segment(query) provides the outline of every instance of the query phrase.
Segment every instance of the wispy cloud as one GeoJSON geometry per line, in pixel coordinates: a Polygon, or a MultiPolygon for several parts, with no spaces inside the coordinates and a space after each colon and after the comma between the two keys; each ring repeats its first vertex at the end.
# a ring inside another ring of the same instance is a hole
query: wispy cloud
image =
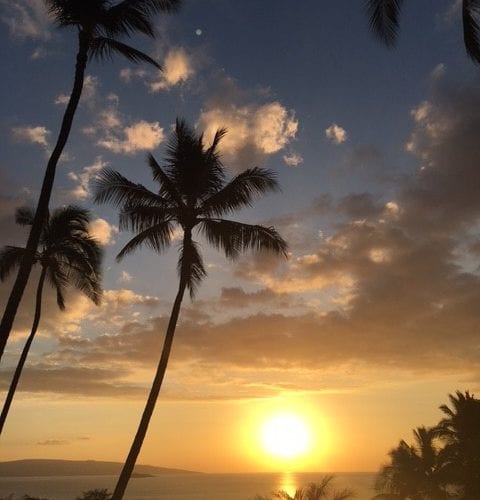
{"type": "Polygon", "coordinates": [[[118,228],[102,218],[98,218],[90,222],[89,227],[89,231],[90,235],[98,241],[102,246],[106,246],[114,244],[115,242],[114,238],[117,233],[118,235],[118,228]]]}
{"type": "Polygon", "coordinates": [[[28,38],[45,40],[50,37],[49,27],[50,22],[43,0],[19,0],[13,1],[5,0],[0,0],[0,4],[4,12],[0,15],[0,19],[7,25],[12,36],[20,38],[28,38]]]}
{"type": "Polygon", "coordinates": [[[77,200],[84,200],[90,197],[90,183],[102,169],[108,166],[108,162],[103,161],[102,157],[98,156],[92,164],[84,167],[81,173],[69,172],[68,177],[77,184],[73,189],[68,192],[68,194],[77,200]]]}
{"type": "Polygon", "coordinates": [[[15,139],[19,141],[24,142],[35,144],[38,144],[48,149],[48,136],[50,135],[50,131],[44,126],[25,126],[23,127],[16,127],[12,129],[12,133],[15,139]]]}
{"type": "Polygon", "coordinates": [[[163,90],[167,90],[175,86],[186,82],[194,73],[193,64],[191,59],[184,48],[174,48],[169,51],[163,63],[163,70],[158,73],[159,78],[155,81],[149,83],[149,87],[152,92],[157,92],[163,90]]]}

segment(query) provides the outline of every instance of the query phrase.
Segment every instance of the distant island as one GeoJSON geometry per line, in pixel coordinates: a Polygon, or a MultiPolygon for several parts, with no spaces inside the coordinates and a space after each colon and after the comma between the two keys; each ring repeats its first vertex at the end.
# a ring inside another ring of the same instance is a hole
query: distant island
{"type": "MultiPolygon", "coordinates": [[[[68,460],[32,459],[0,462],[0,477],[22,477],[35,476],[39,477],[56,476],[81,476],[85,475],[96,476],[117,475],[120,471],[123,464],[119,462],[115,462],[88,460],[84,461],[68,460]]],[[[133,476],[138,478],[147,477],[151,477],[168,474],[199,474],[198,472],[145,465],[136,465],[133,476]]]]}

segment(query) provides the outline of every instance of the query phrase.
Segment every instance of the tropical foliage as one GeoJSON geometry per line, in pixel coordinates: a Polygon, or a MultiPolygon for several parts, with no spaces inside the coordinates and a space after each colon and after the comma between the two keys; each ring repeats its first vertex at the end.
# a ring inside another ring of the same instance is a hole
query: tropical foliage
{"type": "MultiPolygon", "coordinates": [[[[35,312],[31,332],[26,342],[16,368],[2,411],[0,419],[0,433],[2,432],[29,350],[35,336],[41,317],[43,289],[46,279],[55,290],[58,306],[61,310],[65,310],[65,290],[70,285],[79,290],[92,300],[95,304],[99,303],[101,295],[101,260],[102,252],[96,240],[89,235],[90,214],[85,210],[74,206],[67,206],[55,210],[50,217],[47,213],[47,218],[42,227],[39,249],[34,256],[34,264],[38,264],[41,269],[36,293],[35,312]]],[[[6,246],[0,252],[0,280],[4,281],[14,269],[19,266],[25,252],[25,248],[13,246],[6,246]]],[[[16,213],[16,223],[30,227],[34,220],[33,210],[26,208],[19,208],[16,213]]]]}
{"type": "Polygon", "coordinates": [[[118,53],[133,62],[146,62],[160,68],[159,64],[148,55],[122,42],[122,38],[138,33],[154,37],[153,15],[161,11],[168,12],[177,10],[181,4],[181,0],[124,0],[114,4],[109,0],[44,0],[49,11],[58,26],[63,27],[73,27],[78,35],[78,47],[73,88],[65,111],[60,131],[46,168],[35,215],[24,254],[0,325],[0,360],[4,351],[13,323],[14,319],[32,268],[43,225],[46,219],[58,162],[68,139],[77,107],[82,93],[85,71],[88,59],[108,59],[118,53]]]}
{"type": "MultiPolygon", "coordinates": [[[[367,7],[370,20],[370,26],[373,33],[384,43],[388,46],[393,46],[398,36],[400,24],[399,20],[401,9],[403,4],[403,0],[368,0],[367,7]]],[[[479,24],[480,12],[480,0],[461,0],[461,4],[463,25],[463,35],[465,48],[468,55],[475,63],[480,63],[480,28],[479,24]]]]}
{"type": "Polygon", "coordinates": [[[457,391],[455,396],[450,395],[451,408],[444,404],[440,408],[446,416],[438,425],[429,429],[421,427],[414,431],[415,443],[411,446],[402,440],[397,447],[390,451],[390,463],[382,468],[377,478],[375,489],[379,492],[375,500],[442,500],[446,499],[471,500],[480,498],[480,400],[474,398],[468,391],[464,394],[457,391]]]}
{"type": "Polygon", "coordinates": [[[331,484],[334,479],[334,475],[325,475],[319,483],[312,483],[296,490],[292,497],[288,492],[282,490],[271,494],[270,496],[258,496],[253,500],[272,500],[276,499],[287,500],[347,500],[355,497],[355,493],[351,489],[333,490],[331,484]]]}
{"type": "Polygon", "coordinates": [[[206,270],[197,243],[193,238],[195,231],[201,235],[214,247],[224,252],[228,258],[234,259],[247,250],[266,251],[286,256],[287,245],[273,227],[246,224],[223,218],[241,208],[251,205],[255,198],[267,192],[279,189],[273,172],[259,168],[247,169],[227,183],[226,172],[219,155],[218,146],[226,131],[222,129],[217,131],[210,146],[205,146],[203,135],[198,135],[183,121],[177,121],[175,131],[168,145],[164,166],[160,166],[151,154],[148,160],[153,179],[157,186],[155,191],[150,191],[141,184],[133,183],[117,172],[109,169],[103,170],[99,176],[96,187],[96,202],[112,202],[120,208],[119,226],[121,230],[129,230],[137,233],[118,254],[118,260],[144,245],[160,253],[166,250],[172,242],[175,228],[180,228],[183,234],[178,263],[179,285],[170,318],[159,363],[150,394],[136,435],[113,495],[113,500],[120,500],[123,496],[145,436],[161,386],[166,369],[184,293],[188,290],[192,299],[199,284],[206,276],[206,270]]]}

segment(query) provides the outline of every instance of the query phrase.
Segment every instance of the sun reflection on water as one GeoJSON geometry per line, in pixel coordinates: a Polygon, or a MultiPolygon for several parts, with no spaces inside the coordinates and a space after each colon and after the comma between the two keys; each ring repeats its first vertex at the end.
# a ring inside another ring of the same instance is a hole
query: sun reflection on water
{"type": "Polygon", "coordinates": [[[290,472],[284,472],[279,479],[279,484],[278,489],[286,492],[293,497],[297,488],[299,487],[298,482],[296,475],[290,472]]]}

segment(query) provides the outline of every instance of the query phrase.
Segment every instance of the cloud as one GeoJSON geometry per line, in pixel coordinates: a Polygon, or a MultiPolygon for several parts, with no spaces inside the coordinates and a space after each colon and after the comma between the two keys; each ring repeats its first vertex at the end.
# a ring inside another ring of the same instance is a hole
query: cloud
{"type": "Polygon", "coordinates": [[[108,162],[103,161],[101,156],[99,156],[95,159],[94,163],[83,168],[82,173],[78,174],[71,172],[68,173],[68,177],[72,180],[77,183],[76,187],[74,189],[70,190],[68,194],[77,200],[84,200],[90,197],[91,194],[90,189],[90,181],[94,179],[100,170],[108,166],[108,162]]]}
{"type": "MultiPolygon", "coordinates": [[[[84,80],[81,99],[80,104],[86,104],[90,106],[94,105],[97,94],[97,90],[99,85],[98,77],[90,75],[86,75],[84,80]]],[[[60,105],[64,106],[68,104],[71,95],[63,94],[59,94],[56,98],[54,102],[56,105],[60,105]]]]}
{"type": "Polygon", "coordinates": [[[43,0],[17,0],[14,2],[7,0],[0,0],[0,5],[2,6],[3,12],[0,18],[8,27],[12,36],[19,38],[28,38],[45,40],[50,37],[49,27],[50,21],[43,0]]]}
{"type": "Polygon", "coordinates": [[[325,130],[325,134],[328,139],[335,144],[341,144],[346,141],[348,136],[346,130],[334,123],[325,130]]]}
{"type": "Polygon", "coordinates": [[[302,156],[299,153],[293,152],[290,153],[283,156],[283,159],[287,166],[296,167],[300,165],[304,161],[302,156]]]}
{"type": "Polygon", "coordinates": [[[50,132],[45,126],[26,126],[24,127],[17,127],[12,129],[12,132],[15,139],[19,141],[26,142],[34,144],[38,144],[46,148],[48,147],[48,142],[47,138],[50,132]]]}
{"type": "Polygon", "coordinates": [[[120,283],[128,283],[132,281],[133,277],[131,274],[124,270],[123,270],[120,275],[120,276],[117,281],[120,283]]]}
{"type": "Polygon", "coordinates": [[[149,83],[149,87],[152,92],[157,92],[163,90],[167,90],[188,80],[194,73],[192,61],[190,57],[183,48],[174,48],[169,51],[163,63],[163,70],[159,74],[160,78],[156,81],[149,83]]]}
{"type": "Polygon", "coordinates": [[[298,128],[298,124],[293,111],[289,111],[277,101],[262,105],[250,105],[238,107],[227,103],[215,106],[202,112],[198,121],[199,127],[204,130],[206,142],[209,143],[218,129],[226,127],[227,133],[220,145],[220,150],[230,164],[238,170],[248,168],[259,161],[263,161],[266,157],[282,150],[295,138],[298,128]]]}
{"type": "Polygon", "coordinates": [[[97,142],[98,145],[115,153],[120,153],[131,154],[139,151],[155,149],[164,141],[164,130],[158,122],[149,122],[141,120],[123,129],[123,138],[111,134],[97,142]]]}
{"type": "Polygon", "coordinates": [[[403,218],[407,219],[411,229],[420,230],[420,226],[426,224],[430,231],[453,231],[463,229],[476,221],[480,207],[480,192],[476,181],[480,156],[475,130],[480,126],[480,114],[476,109],[480,104],[480,87],[454,87],[447,84],[439,84],[433,92],[432,98],[423,102],[412,111],[414,123],[413,131],[407,143],[407,150],[417,158],[421,167],[403,189],[403,199],[399,200],[405,211],[403,218]]]}
{"type": "MultiPolygon", "coordinates": [[[[480,277],[476,268],[478,247],[476,230],[480,214],[480,203],[478,130],[480,126],[480,87],[447,87],[442,85],[412,113],[411,151],[420,168],[399,181],[396,189],[384,193],[354,192],[341,197],[321,196],[300,211],[284,214],[268,222],[294,237],[288,262],[260,254],[238,262],[232,286],[222,288],[217,296],[182,309],[164,397],[195,399],[270,396],[290,391],[320,391],[345,386],[363,386],[387,380],[444,377],[450,381],[473,380],[480,372],[478,333],[480,326],[480,277]],[[324,224],[334,213],[334,221],[326,228],[324,224]]],[[[60,335],[56,352],[38,355],[27,390],[41,392],[40,384],[34,385],[35,376],[58,393],[139,397],[145,393],[145,371],[155,367],[168,319],[166,308],[158,298],[145,297],[132,290],[107,290],[102,307],[75,305],[68,322],[79,325],[87,319],[95,325],[95,334],[80,336],[76,330],[60,335]],[[76,373],[71,372],[69,366],[79,367],[76,373]],[[150,316],[154,307],[158,317],[150,316]]]]}
{"type": "Polygon", "coordinates": [[[90,235],[98,241],[100,245],[105,246],[111,245],[115,243],[114,238],[117,233],[118,235],[118,229],[116,226],[109,224],[106,220],[101,218],[98,218],[90,222],[89,227],[89,231],[90,235]]]}

